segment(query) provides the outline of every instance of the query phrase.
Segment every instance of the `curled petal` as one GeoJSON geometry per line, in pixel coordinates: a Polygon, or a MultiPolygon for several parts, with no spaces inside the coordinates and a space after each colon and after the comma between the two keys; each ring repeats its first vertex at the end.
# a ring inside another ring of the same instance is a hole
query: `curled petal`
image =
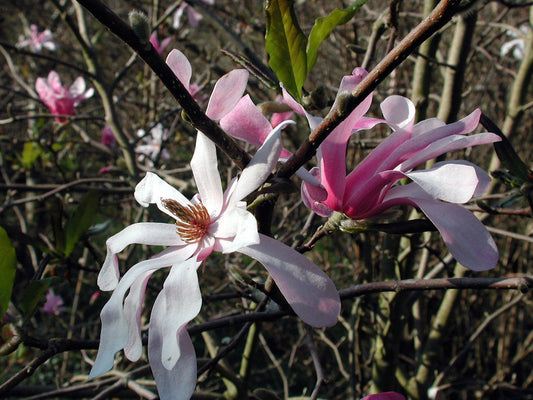
{"type": "Polygon", "coordinates": [[[157,388],[161,400],[189,400],[193,394],[196,383],[197,368],[195,351],[189,335],[186,329],[182,329],[177,335],[177,339],[180,352],[180,356],[172,369],[166,369],[162,362],[162,353],[166,320],[165,310],[167,309],[166,296],[160,293],[156,299],[152,311],[150,322],[148,342],[148,355],[150,366],[157,384],[157,388]]]}
{"type": "Polygon", "coordinates": [[[180,238],[176,232],[175,224],[153,223],[147,222],[145,223],[139,223],[131,225],[109,238],[106,242],[107,248],[107,255],[98,277],[98,284],[101,290],[113,290],[116,286],[118,282],[119,276],[118,260],[116,254],[120,252],[127,246],[131,244],[157,245],[168,246],[182,246],[186,244],[180,238]]]}
{"type": "Polygon", "coordinates": [[[145,207],[146,207],[150,204],[157,204],[158,208],[173,218],[176,218],[170,211],[163,206],[162,201],[164,199],[172,199],[183,205],[187,206],[192,203],[176,189],[158,176],[151,172],[147,172],[145,177],[138,183],[135,189],[134,196],[138,203],[145,207]]]}
{"type": "Polygon", "coordinates": [[[397,95],[393,95],[386,98],[380,105],[385,120],[393,126],[395,130],[402,129],[411,130],[414,124],[416,110],[412,101],[402,96],[397,95]]]}
{"type": "Polygon", "coordinates": [[[214,120],[219,120],[231,111],[242,97],[247,84],[249,73],[244,69],[236,69],[222,76],[216,83],[208,103],[206,114],[208,117],[214,120]]]}
{"type": "Polygon", "coordinates": [[[173,265],[161,291],[159,296],[165,296],[165,301],[166,307],[154,308],[152,313],[152,317],[160,318],[160,316],[155,316],[155,313],[162,313],[165,323],[162,328],[162,334],[161,361],[163,365],[167,370],[172,370],[180,358],[181,353],[179,339],[179,332],[185,329],[187,323],[198,315],[201,307],[202,301],[196,269],[201,264],[194,259],[190,259],[182,263],[173,265]]]}
{"type": "Polygon", "coordinates": [[[128,331],[128,323],[124,312],[123,303],[124,295],[136,280],[140,277],[157,270],[185,260],[187,255],[178,249],[178,250],[172,248],[151,259],[140,262],[129,269],[120,281],[110,298],[101,311],[102,330],[100,336],[100,343],[97,357],[90,373],[90,379],[100,375],[112,368],[115,353],[124,348],[128,343],[129,334],[128,331]]]}
{"type": "Polygon", "coordinates": [[[187,90],[189,91],[190,85],[190,81],[192,74],[192,68],[190,63],[185,55],[181,51],[174,49],[167,55],[166,62],[174,74],[187,90]]]}
{"type": "Polygon", "coordinates": [[[276,240],[264,235],[260,234],[260,243],[239,249],[240,252],[255,259],[264,265],[273,278],[285,298],[298,316],[306,323],[314,327],[332,326],[337,322],[340,311],[340,299],[335,285],[325,273],[307,258],[295,250],[276,240]]]}

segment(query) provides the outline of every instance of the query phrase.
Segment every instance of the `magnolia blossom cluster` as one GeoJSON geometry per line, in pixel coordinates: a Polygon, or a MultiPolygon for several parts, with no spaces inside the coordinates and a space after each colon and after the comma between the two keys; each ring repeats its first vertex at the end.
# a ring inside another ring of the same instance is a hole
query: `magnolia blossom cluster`
{"type": "Polygon", "coordinates": [[[63,85],[57,71],[51,71],[46,79],[41,77],[37,78],[35,86],[39,97],[48,108],[53,115],[59,115],[55,119],[60,122],[64,122],[68,120],[60,116],[71,116],[75,114],[75,109],[82,100],[92,97],[94,93],[94,88],[86,89],[86,84],[83,77],[78,77],[69,88],[63,85]]]}
{"type": "MultiPolygon", "coordinates": [[[[196,382],[196,355],[186,325],[199,314],[202,303],[198,274],[199,267],[212,252],[245,254],[263,265],[296,315],[314,328],[335,325],[340,312],[340,299],[335,285],[324,272],[307,258],[290,247],[258,232],[256,219],[247,209],[244,199],[263,184],[278,162],[292,156],[281,144],[281,130],[295,122],[286,119],[291,113],[276,116],[268,120],[245,92],[248,78],[247,70],[235,69],[218,80],[208,101],[206,116],[218,122],[231,135],[257,146],[258,150],[246,168],[223,189],[218,169],[215,144],[198,130],[195,150],[190,164],[199,193],[189,199],[154,173],[148,172],[135,188],[135,199],[143,208],[154,204],[172,223],[142,222],[127,227],[107,240],[107,255],[98,278],[99,288],[113,292],[101,313],[102,327],[99,351],[90,375],[95,378],[113,367],[114,355],[122,349],[129,360],[136,361],[142,356],[141,315],[148,281],[156,271],[166,268],[170,270],[152,307],[148,332],[148,356],[161,399],[188,400],[193,394],[196,382]],[[131,244],[165,246],[164,250],[152,258],[135,263],[121,277],[117,255],[131,244]]],[[[499,136],[489,133],[469,135],[477,126],[480,115],[479,109],[456,123],[446,124],[436,118],[414,123],[415,110],[411,101],[399,96],[390,96],[381,105],[383,119],[365,117],[373,98],[370,94],[322,143],[317,154],[318,166],[310,171],[301,169],[298,173],[303,179],[302,198],[305,205],[321,216],[328,217],[337,212],[357,221],[379,216],[398,204],[418,207],[436,226],[452,254],[467,267],[476,270],[492,268],[497,261],[498,253],[491,236],[475,216],[460,205],[485,191],[491,179],[481,168],[467,161],[442,161],[426,169],[414,169],[427,161],[450,151],[497,141],[499,136]],[[346,148],[352,133],[385,123],[393,132],[351,172],[346,173],[346,148]],[[400,185],[402,179],[408,179],[411,183],[400,185]]],[[[166,63],[189,92],[193,91],[191,65],[183,53],[172,49],[166,63]]],[[[334,107],[345,93],[352,91],[366,75],[366,71],[357,69],[342,80],[334,107]]],[[[313,131],[322,120],[310,114],[283,89],[283,100],[293,111],[306,117],[313,131]]],[[[400,394],[390,392],[368,396],[364,399],[404,399],[400,394]]],[[[142,152],[136,149],[151,159],[152,149],[142,152]]]]}
{"type": "Polygon", "coordinates": [[[17,43],[17,47],[22,48],[29,46],[34,52],[40,52],[44,48],[53,51],[57,50],[57,44],[53,40],[53,34],[48,28],[39,33],[37,25],[33,24],[30,26],[30,30],[29,37],[22,39],[17,43]]]}

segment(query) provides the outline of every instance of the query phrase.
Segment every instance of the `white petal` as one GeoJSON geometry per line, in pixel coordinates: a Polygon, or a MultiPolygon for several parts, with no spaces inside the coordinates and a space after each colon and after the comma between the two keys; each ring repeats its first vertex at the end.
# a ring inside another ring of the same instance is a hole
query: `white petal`
{"type": "Polygon", "coordinates": [[[431,169],[414,171],[405,174],[411,179],[420,186],[434,198],[454,203],[464,203],[470,200],[474,195],[482,181],[482,187],[485,188],[487,180],[490,184],[490,178],[487,173],[477,166],[466,161],[460,160],[455,161],[443,162],[436,163],[431,169]]]}
{"type": "Polygon", "coordinates": [[[150,365],[156,382],[159,395],[161,400],[189,400],[193,394],[196,383],[196,376],[197,370],[196,357],[193,345],[189,335],[186,329],[182,329],[179,333],[178,339],[180,351],[180,357],[177,362],[171,370],[166,369],[162,363],[162,351],[164,336],[163,334],[166,322],[166,296],[160,293],[155,302],[153,308],[150,322],[148,344],[148,356],[150,365]]]}
{"type": "Polygon", "coordinates": [[[175,224],[153,223],[139,223],[131,225],[109,238],[106,242],[107,248],[107,255],[101,270],[98,276],[98,285],[101,290],[112,290],[117,286],[119,275],[118,262],[116,254],[120,252],[126,247],[131,244],[157,245],[166,246],[174,246],[187,245],[180,238],[176,232],[175,224]]]}
{"type": "Polygon", "coordinates": [[[153,173],[147,172],[145,177],[138,183],[135,189],[134,196],[138,203],[145,207],[146,207],[150,204],[157,204],[158,208],[165,213],[175,219],[175,216],[163,206],[161,200],[164,199],[172,199],[183,205],[191,205],[190,201],[176,189],[165,181],[153,173]]]}
{"type": "Polygon", "coordinates": [[[412,101],[402,96],[397,95],[393,95],[386,98],[381,104],[381,109],[386,121],[394,126],[395,130],[400,129],[405,129],[409,130],[413,127],[416,111],[416,109],[412,101]]]}
{"type": "Polygon", "coordinates": [[[239,252],[247,255],[262,263],[271,275],[283,295],[295,312],[303,321],[312,326],[317,327],[332,326],[337,322],[341,306],[339,296],[335,285],[327,275],[311,261],[297,251],[270,237],[260,234],[261,243],[240,249],[239,252]]]}
{"type": "Polygon", "coordinates": [[[217,239],[225,239],[218,242],[216,250],[225,253],[230,253],[246,246],[259,243],[259,237],[257,229],[257,222],[254,216],[243,207],[233,207],[221,215],[213,225],[212,235],[217,239]]]}
{"type": "Polygon", "coordinates": [[[223,192],[219,172],[215,144],[206,136],[198,130],[195,150],[190,164],[198,190],[200,199],[202,203],[206,208],[211,216],[217,215],[221,212],[223,204],[223,192]]]}
{"type": "Polygon", "coordinates": [[[108,301],[104,306],[101,312],[102,327],[98,354],[90,374],[89,379],[96,377],[104,373],[113,367],[113,362],[115,353],[124,348],[128,342],[128,324],[124,314],[123,303],[124,295],[130,287],[140,276],[182,261],[189,257],[182,249],[161,252],[157,257],[143,261],[133,266],[122,278],[108,301]]]}
{"type": "Polygon", "coordinates": [[[147,283],[154,271],[148,271],[137,278],[131,286],[128,294],[124,302],[124,315],[128,325],[128,341],[124,348],[124,355],[131,361],[137,361],[142,355],[141,319],[141,312],[147,283]]]}
{"type": "Polygon", "coordinates": [[[164,283],[160,296],[165,296],[166,309],[164,311],[165,319],[165,323],[162,329],[163,338],[162,339],[161,360],[164,367],[169,371],[173,368],[180,357],[180,350],[178,340],[178,332],[185,328],[186,324],[197,316],[201,308],[202,300],[196,271],[200,263],[194,259],[190,259],[183,263],[173,265],[169,274],[164,283]]]}
{"type": "Polygon", "coordinates": [[[266,140],[243,171],[238,181],[232,197],[233,201],[237,201],[241,200],[256,189],[265,182],[266,178],[269,176],[278,160],[283,148],[281,141],[281,130],[289,124],[294,124],[294,121],[287,120],[281,123],[271,132],[266,140]]]}

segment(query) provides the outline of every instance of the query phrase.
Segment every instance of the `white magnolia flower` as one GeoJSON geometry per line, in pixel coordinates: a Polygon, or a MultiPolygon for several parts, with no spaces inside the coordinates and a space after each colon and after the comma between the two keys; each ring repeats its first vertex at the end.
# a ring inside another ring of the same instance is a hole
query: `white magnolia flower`
{"type": "Polygon", "coordinates": [[[136,187],[135,198],[142,205],[156,204],[159,209],[173,219],[176,223],[139,223],[129,226],[107,240],[107,256],[98,278],[98,284],[102,290],[115,290],[101,312],[102,327],[99,351],[90,378],[97,377],[112,368],[115,353],[122,349],[128,359],[135,361],[140,358],[142,350],[140,316],[147,282],[155,271],[169,266],[170,271],[152,309],[149,328],[148,356],[161,399],[188,400],[194,391],[196,379],[196,355],[185,325],[199,313],[202,301],[198,280],[197,270],[203,260],[213,251],[227,253],[236,251],[254,258],[264,265],[297,315],[310,325],[317,327],[330,326],[336,323],[340,309],[340,300],[335,286],[326,274],[307,258],[288,246],[258,232],[255,218],[247,209],[243,199],[261,185],[271,172],[282,150],[280,130],[293,121],[288,121],[275,128],[239,177],[232,180],[224,192],[218,171],[215,145],[203,133],[199,132],[191,166],[199,193],[190,200],[153,173],[149,173],[136,187]],[[169,247],[156,256],[132,266],[120,280],[117,254],[127,246],[134,243],[169,247]]]}

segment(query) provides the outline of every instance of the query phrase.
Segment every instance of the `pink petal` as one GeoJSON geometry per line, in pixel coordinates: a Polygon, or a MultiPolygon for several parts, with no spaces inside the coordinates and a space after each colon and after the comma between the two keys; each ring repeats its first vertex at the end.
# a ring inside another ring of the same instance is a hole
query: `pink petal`
{"type": "Polygon", "coordinates": [[[156,299],[152,311],[150,322],[148,341],[148,355],[150,366],[154,376],[159,394],[161,400],[190,400],[195,388],[197,368],[195,351],[189,335],[186,329],[182,329],[178,334],[177,339],[180,351],[180,356],[178,360],[170,371],[162,364],[162,351],[164,339],[164,331],[166,323],[166,313],[167,307],[165,295],[160,293],[156,299]]]}
{"type": "Polygon", "coordinates": [[[253,214],[247,211],[244,202],[239,206],[233,207],[229,210],[224,212],[211,226],[209,232],[217,238],[214,250],[224,253],[230,253],[236,251],[240,248],[254,244],[258,244],[260,240],[257,229],[257,222],[253,214]]]}
{"type": "Polygon", "coordinates": [[[234,137],[245,141],[259,148],[264,142],[269,134],[272,130],[272,126],[266,117],[260,111],[252,101],[249,95],[242,97],[234,108],[220,120],[220,124],[224,131],[234,137]]]}
{"type": "Polygon", "coordinates": [[[168,55],[166,59],[167,64],[181,83],[183,84],[185,88],[189,91],[191,77],[192,75],[192,68],[190,63],[185,55],[180,51],[174,48],[168,55]]]}
{"type": "Polygon", "coordinates": [[[216,151],[216,147],[214,143],[202,133],[198,130],[195,150],[190,164],[191,166],[195,181],[198,188],[199,197],[211,216],[217,215],[222,211],[223,201],[223,195],[222,186],[218,169],[218,165],[216,151]]]}
{"type": "Polygon", "coordinates": [[[498,250],[494,241],[484,225],[469,211],[458,205],[442,202],[432,199],[413,183],[408,185],[395,187],[389,191],[384,206],[395,204],[411,204],[421,209],[439,231],[449,250],[458,262],[467,268],[477,271],[484,271],[495,267],[498,261],[498,250]]]}
{"type": "MultiPolygon", "coordinates": [[[[326,205],[321,203],[328,197],[328,193],[323,187],[314,185],[304,180],[301,187],[301,195],[303,202],[305,206],[313,211],[317,214],[321,216],[328,217],[332,214],[333,210],[326,205]]],[[[310,170],[310,174],[318,178],[320,173],[316,167],[310,170]]]]}
{"type": "Polygon", "coordinates": [[[208,117],[214,120],[219,120],[222,118],[235,107],[238,102],[242,97],[247,84],[249,73],[244,69],[237,69],[231,71],[220,78],[216,83],[208,103],[206,114],[208,117]]]}
{"type": "Polygon", "coordinates": [[[334,284],[328,276],[312,262],[297,251],[270,237],[260,234],[261,243],[253,245],[238,250],[262,263],[271,275],[285,298],[299,317],[306,323],[314,327],[332,326],[337,322],[341,306],[339,296],[334,284]]]}

